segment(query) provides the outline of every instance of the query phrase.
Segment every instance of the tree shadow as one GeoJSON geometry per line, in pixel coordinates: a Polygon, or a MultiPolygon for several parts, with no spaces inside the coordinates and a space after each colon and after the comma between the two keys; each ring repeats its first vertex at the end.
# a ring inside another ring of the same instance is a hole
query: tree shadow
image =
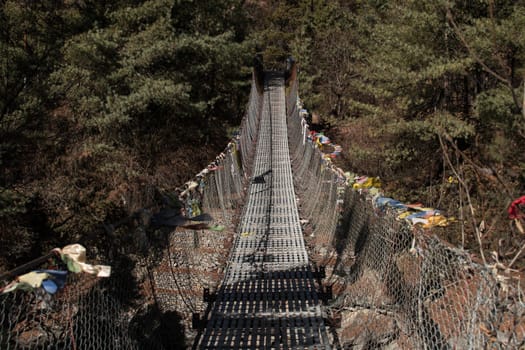
{"type": "Polygon", "coordinates": [[[152,306],[142,313],[136,315],[130,323],[130,335],[138,344],[138,349],[159,349],[172,350],[187,349],[186,338],[181,316],[177,312],[173,311],[162,313],[156,306],[152,306]]]}

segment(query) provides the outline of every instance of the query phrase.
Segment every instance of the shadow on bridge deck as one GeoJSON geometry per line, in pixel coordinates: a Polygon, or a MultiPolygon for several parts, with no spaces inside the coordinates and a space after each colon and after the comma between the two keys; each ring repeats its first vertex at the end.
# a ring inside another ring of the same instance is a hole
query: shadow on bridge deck
{"type": "Polygon", "coordinates": [[[216,295],[211,317],[201,337],[197,339],[196,344],[201,349],[252,349],[269,348],[274,349],[305,348],[326,349],[330,348],[321,311],[321,299],[326,299],[329,294],[317,292],[322,275],[317,271],[312,271],[310,267],[305,266],[293,269],[264,272],[255,272],[252,278],[244,279],[221,286],[216,295]]]}

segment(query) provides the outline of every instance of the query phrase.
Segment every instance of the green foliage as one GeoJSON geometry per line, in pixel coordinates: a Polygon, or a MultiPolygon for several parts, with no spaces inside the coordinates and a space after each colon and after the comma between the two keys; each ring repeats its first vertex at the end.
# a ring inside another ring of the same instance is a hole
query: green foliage
{"type": "Polygon", "coordinates": [[[159,20],[159,16],[163,18],[167,18],[173,0],[151,0],[149,1],[143,1],[139,6],[123,6],[108,14],[108,18],[115,29],[122,31],[126,35],[142,31],[147,27],[159,20]]]}
{"type": "Polygon", "coordinates": [[[444,112],[435,114],[427,119],[430,125],[430,131],[433,136],[446,134],[455,139],[460,139],[467,140],[474,137],[476,134],[476,129],[474,124],[467,120],[463,119],[457,115],[444,112]]]}
{"type": "Polygon", "coordinates": [[[244,1],[240,0],[210,0],[206,1],[192,0],[174,0],[171,12],[171,18],[174,30],[179,34],[218,36],[225,32],[233,32],[235,36],[235,41],[242,41],[246,33],[246,26],[247,22],[242,6],[244,1]]]}
{"type": "Polygon", "coordinates": [[[14,190],[2,188],[0,186],[0,218],[5,219],[16,215],[25,213],[27,210],[26,205],[29,203],[30,199],[25,196],[21,193],[14,190]]]}
{"type": "Polygon", "coordinates": [[[485,142],[483,156],[490,161],[502,164],[515,159],[515,143],[520,136],[520,131],[524,130],[523,127],[523,115],[515,113],[515,104],[506,87],[500,87],[485,91],[476,96],[476,115],[479,119],[479,123],[485,127],[482,130],[485,142]]]}
{"type": "Polygon", "coordinates": [[[226,140],[225,129],[238,125],[248,95],[252,46],[246,41],[247,23],[241,0],[185,1],[161,0],[139,1],[134,0],[61,2],[43,0],[36,2],[4,1],[0,7],[0,71],[2,75],[0,86],[0,184],[0,216],[9,218],[0,224],[2,244],[14,236],[26,241],[12,252],[37,252],[40,248],[64,242],[91,240],[102,245],[106,238],[102,223],[120,220],[140,208],[153,205],[154,186],[171,189],[202,167],[226,140]],[[26,203],[23,198],[39,198],[26,203]],[[199,144],[210,143],[208,150],[199,144]]]}
{"type": "Polygon", "coordinates": [[[476,100],[476,113],[479,118],[481,123],[489,128],[500,127],[504,127],[508,132],[510,127],[511,127],[516,116],[513,112],[514,104],[511,96],[506,88],[500,88],[502,87],[484,91],[477,95],[476,100]]]}
{"type": "Polygon", "coordinates": [[[292,54],[291,47],[303,20],[301,8],[291,2],[285,1],[276,2],[268,15],[262,14],[261,9],[257,9],[253,15],[261,23],[255,24],[261,27],[261,30],[252,33],[252,40],[255,42],[260,54],[262,54],[265,69],[272,70],[283,70],[285,66],[285,60],[292,54]]]}
{"type": "Polygon", "coordinates": [[[336,126],[349,122],[359,127],[345,147],[353,152],[351,164],[356,172],[376,172],[388,182],[406,178],[416,184],[437,186],[448,169],[443,167],[442,152],[454,150],[458,167],[471,154],[482,168],[510,169],[507,181],[519,192],[525,190],[524,177],[517,175],[525,162],[522,153],[517,152],[525,137],[522,102],[525,67],[525,4],[514,1],[448,1],[410,0],[395,2],[372,0],[359,1],[293,0],[250,2],[239,0],[58,1],[45,0],[36,2],[5,0],[0,6],[0,161],[3,170],[0,176],[0,214],[9,219],[0,226],[23,240],[35,239],[39,230],[68,239],[97,235],[103,222],[114,220],[154,200],[144,190],[150,182],[169,189],[182,175],[173,173],[182,163],[197,167],[195,153],[188,156],[186,148],[212,141],[222,144],[227,131],[239,123],[247,96],[253,52],[262,53],[267,69],[283,69],[285,59],[291,55],[298,61],[301,96],[309,109],[336,126]],[[26,221],[37,213],[47,218],[36,224],[26,221]],[[445,137],[449,149],[442,149],[438,136],[445,137]]]}
{"type": "MultiPolygon", "coordinates": [[[[296,7],[302,9],[287,23],[295,23],[286,32],[286,38],[293,37],[292,44],[281,51],[280,58],[291,52],[300,64],[301,96],[312,113],[317,113],[334,128],[335,141],[342,144],[348,158],[339,164],[358,173],[382,176],[388,190],[405,200],[422,200],[425,195],[428,203],[438,203],[455,215],[467,190],[476,213],[464,214],[466,222],[504,220],[505,205],[525,191],[525,179],[522,175],[525,154],[520,152],[525,136],[523,94],[525,71],[525,41],[521,31],[525,24],[525,3],[517,1],[450,1],[410,0],[398,2],[375,1],[305,1],[294,1],[296,7]],[[456,173],[463,177],[466,188],[461,187],[461,198],[457,185],[449,186],[443,181],[456,173]]],[[[485,238],[509,236],[505,227],[495,228],[485,238]]],[[[275,32],[283,21],[281,12],[268,26],[275,32]]],[[[473,227],[465,224],[463,233],[473,234],[473,227]]],[[[291,5],[292,1],[283,1],[279,4],[291,5]]]]}

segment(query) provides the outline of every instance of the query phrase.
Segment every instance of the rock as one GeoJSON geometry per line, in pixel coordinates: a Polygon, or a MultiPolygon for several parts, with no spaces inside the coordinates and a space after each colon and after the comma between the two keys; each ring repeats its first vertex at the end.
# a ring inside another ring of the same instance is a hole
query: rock
{"type": "Polygon", "coordinates": [[[369,309],[363,309],[352,311],[343,311],[341,317],[341,327],[338,331],[338,335],[342,346],[346,349],[364,350],[373,348],[390,349],[390,350],[401,349],[396,343],[399,331],[393,318],[379,313],[369,309]]]}

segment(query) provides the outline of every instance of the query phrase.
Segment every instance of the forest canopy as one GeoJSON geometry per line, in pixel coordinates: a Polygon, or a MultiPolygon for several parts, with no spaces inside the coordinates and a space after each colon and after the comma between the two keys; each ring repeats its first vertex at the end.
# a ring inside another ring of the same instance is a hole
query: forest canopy
{"type": "Polygon", "coordinates": [[[292,54],[300,65],[300,93],[308,109],[320,117],[328,132],[345,150],[339,165],[357,173],[382,177],[386,194],[404,201],[419,202],[442,209],[458,219],[457,224],[441,233],[447,241],[508,262],[516,257],[523,244],[523,236],[507,217],[507,207],[515,199],[525,194],[525,155],[522,150],[525,139],[525,36],[522,30],[525,23],[525,1],[486,0],[472,1],[429,0],[383,1],[311,1],[275,1],[268,16],[260,21],[256,36],[271,49],[265,51],[268,59],[292,54]]]}
{"type": "Polygon", "coordinates": [[[266,69],[282,69],[284,60],[292,55],[299,64],[300,95],[308,109],[318,115],[330,136],[345,147],[338,165],[361,174],[380,176],[389,195],[438,207],[458,218],[458,225],[443,238],[477,250],[475,235],[483,234],[483,250],[496,252],[504,259],[511,259],[524,239],[506,217],[507,204],[525,192],[525,157],[522,146],[525,138],[524,86],[525,68],[525,1],[492,0],[458,1],[405,0],[401,1],[361,0],[209,0],[25,1],[5,0],[0,7],[0,168],[0,243],[7,248],[0,265],[12,266],[55,246],[72,242],[103,240],[109,233],[121,241],[130,233],[129,224],[108,233],[107,224],[120,222],[142,208],[155,207],[159,191],[174,189],[207,163],[225,144],[231,130],[239,126],[247,97],[254,54],[262,55],[266,69]]]}
{"type": "MultiPolygon", "coordinates": [[[[239,126],[249,90],[252,58],[242,1],[182,1],[162,0],[140,1],[8,1],[2,3],[0,18],[1,23],[0,62],[2,74],[0,89],[0,243],[7,249],[1,258],[11,266],[25,260],[30,256],[73,241],[96,243],[108,234],[107,225],[128,217],[139,209],[154,206],[159,191],[170,190],[181,184],[215,155],[227,142],[229,129],[239,126]]],[[[111,233],[123,241],[128,226],[111,233]]]]}

